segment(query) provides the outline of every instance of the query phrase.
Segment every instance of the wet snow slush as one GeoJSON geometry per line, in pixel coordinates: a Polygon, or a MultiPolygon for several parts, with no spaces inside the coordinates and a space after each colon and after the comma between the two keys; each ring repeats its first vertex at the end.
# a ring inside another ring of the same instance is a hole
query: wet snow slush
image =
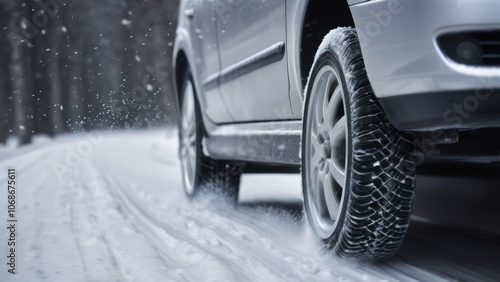
{"type": "Polygon", "coordinates": [[[467,233],[414,223],[401,249],[393,259],[377,262],[365,262],[345,260],[323,252],[303,217],[299,175],[244,175],[239,204],[230,206],[220,195],[207,195],[191,202],[186,199],[182,187],[176,151],[176,133],[157,130],[108,134],[104,136],[98,132],[61,137],[55,140],[39,138],[31,145],[16,149],[11,144],[0,148],[1,188],[0,197],[0,218],[3,226],[7,223],[7,204],[6,181],[8,168],[15,168],[17,173],[16,216],[18,220],[16,238],[16,275],[8,273],[6,254],[8,235],[4,228],[0,234],[1,254],[0,281],[260,281],[484,281],[500,279],[500,247],[497,235],[482,235],[474,231],[467,233]]]}

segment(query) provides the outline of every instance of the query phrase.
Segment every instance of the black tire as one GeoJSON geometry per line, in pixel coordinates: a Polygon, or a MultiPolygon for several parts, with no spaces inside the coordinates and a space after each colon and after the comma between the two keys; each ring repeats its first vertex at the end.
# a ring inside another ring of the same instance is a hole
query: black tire
{"type": "Polygon", "coordinates": [[[415,177],[414,134],[399,132],[389,123],[375,97],[366,73],[356,32],[353,28],[340,28],[330,32],[318,51],[305,92],[304,121],[302,148],[302,176],[305,210],[312,228],[328,249],[332,248],[339,256],[372,259],[384,258],[392,255],[399,249],[409,224],[414,195],[415,177]],[[333,116],[331,131],[325,130],[327,122],[324,117],[333,116]],[[343,129],[345,133],[345,140],[339,139],[342,133],[343,129]],[[323,113],[319,115],[315,109],[323,109],[323,113]],[[336,106],[336,102],[344,107],[336,106]],[[332,199],[338,202],[332,204],[332,199]]]}
{"type": "Polygon", "coordinates": [[[181,163],[184,190],[189,198],[192,199],[201,193],[212,192],[216,192],[221,193],[233,202],[237,201],[242,168],[235,162],[213,159],[204,154],[203,145],[203,139],[206,133],[202,120],[202,116],[199,104],[197,98],[195,85],[189,68],[184,76],[180,98],[179,141],[179,155],[181,163]],[[189,147],[193,148],[194,156],[190,156],[184,151],[189,147]],[[185,137],[192,131],[195,136],[187,141],[185,137]],[[194,170],[191,174],[188,164],[194,170]],[[193,127],[186,130],[185,125],[193,127]],[[192,106],[186,106],[190,102],[192,106]],[[191,121],[188,117],[192,117],[191,121]]]}

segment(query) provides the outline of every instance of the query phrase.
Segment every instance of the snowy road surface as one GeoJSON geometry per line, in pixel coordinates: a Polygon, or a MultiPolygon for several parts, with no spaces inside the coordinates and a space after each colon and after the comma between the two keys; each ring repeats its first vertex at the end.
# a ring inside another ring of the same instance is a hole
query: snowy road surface
{"type": "MultiPolygon", "coordinates": [[[[232,207],[218,196],[207,196],[190,203],[183,194],[176,152],[175,134],[162,131],[139,131],[107,135],[103,138],[100,133],[62,137],[54,141],[39,139],[35,144],[16,150],[8,147],[0,147],[0,218],[1,226],[7,225],[7,168],[16,168],[18,182],[16,198],[16,275],[8,273],[6,254],[8,234],[3,226],[0,235],[1,260],[0,281],[283,281],[498,281],[500,277],[500,237],[494,234],[484,235],[475,231],[462,232],[414,223],[400,252],[391,260],[380,262],[359,262],[343,260],[322,252],[302,216],[299,175],[244,175],[239,205],[232,207]]],[[[495,215],[492,225],[499,225],[500,219],[495,215]]]]}

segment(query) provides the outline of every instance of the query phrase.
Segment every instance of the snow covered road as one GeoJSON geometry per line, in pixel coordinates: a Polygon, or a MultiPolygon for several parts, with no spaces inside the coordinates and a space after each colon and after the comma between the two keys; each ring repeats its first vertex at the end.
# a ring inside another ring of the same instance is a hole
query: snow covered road
{"type": "Polygon", "coordinates": [[[391,260],[380,262],[358,262],[339,259],[332,255],[324,253],[309,229],[302,215],[299,175],[244,175],[239,204],[234,208],[218,195],[207,195],[193,202],[187,200],[182,189],[176,150],[175,133],[162,131],[138,131],[102,135],[98,132],[61,137],[55,141],[40,139],[34,144],[20,149],[0,147],[0,223],[7,225],[7,168],[16,168],[18,181],[17,194],[16,275],[9,274],[6,257],[8,232],[0,232],[0,281],[240,281],[489,281],[498,281],[500,277],[500,238],[496,235],[476,235],[414,223],[400,252],[391,260]]]}

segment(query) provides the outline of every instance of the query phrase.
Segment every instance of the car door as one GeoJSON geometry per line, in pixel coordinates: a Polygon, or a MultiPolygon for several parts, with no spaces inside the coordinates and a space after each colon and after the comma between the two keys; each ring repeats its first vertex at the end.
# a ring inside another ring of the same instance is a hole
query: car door
{"type": "Polygon", "coordinates": [[[218,30],[218,39],[221,69],[218,75],[221,95],[226,104],[231,115],[237,122],[268,120],[284,120],[293,118],[288,91],[289,93],[286,52],[286,0],[215,0],[218,30]]]}
{"type": "Polygon", "coordinates": [[[211,83],[203,83],[211,78],[209,77],[220,70],[220,65],[217,42],[217,28],[215,2],[203,0],[186,0],[181,3],[186,6],[181,7],[183,12],[180,14],[188,24],[191,41],[192,54],[191,69],[195,78],[199,85],[197,85],[198,95],[202,110],[209,119],[217,123],[227,123],[233,121],[222,99],[217,82],[211,83]]]}

